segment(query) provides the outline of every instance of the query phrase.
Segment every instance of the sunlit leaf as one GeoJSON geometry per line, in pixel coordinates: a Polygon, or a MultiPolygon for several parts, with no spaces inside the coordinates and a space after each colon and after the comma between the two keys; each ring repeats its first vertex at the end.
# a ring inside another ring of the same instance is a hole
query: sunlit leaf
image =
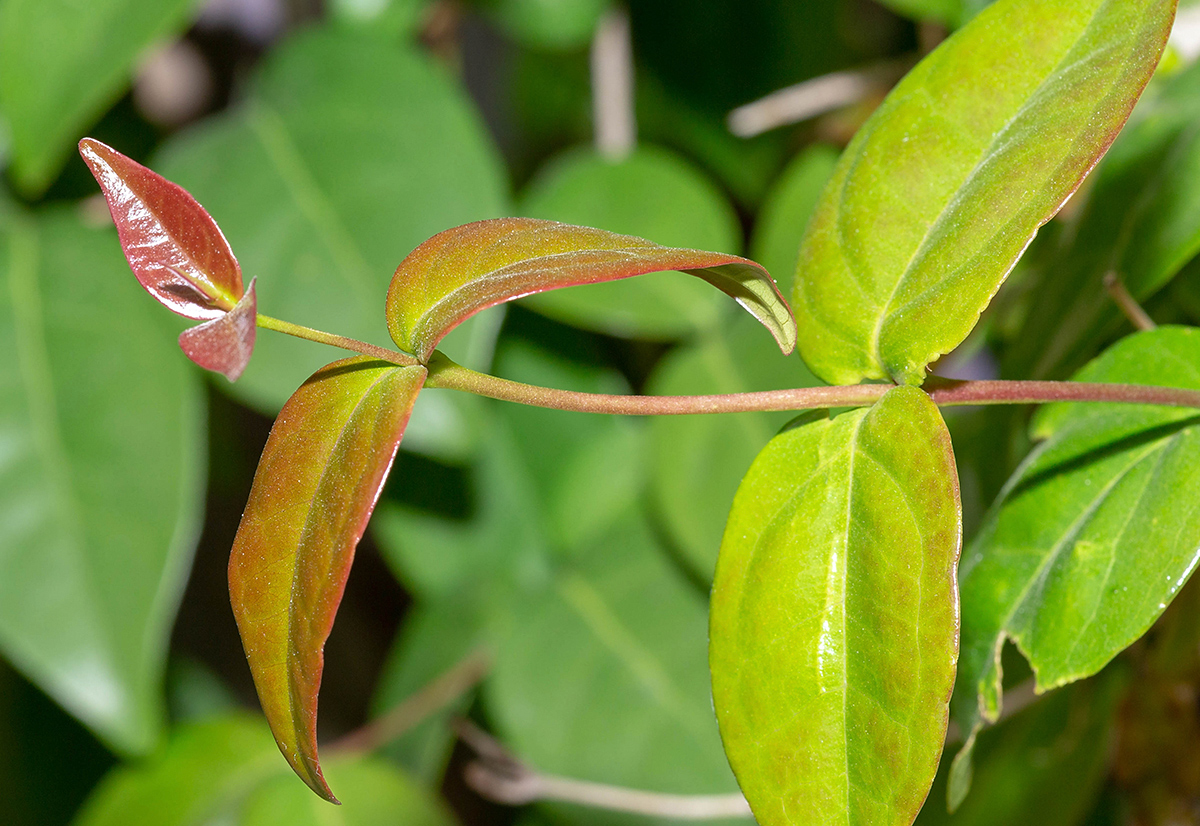
{"type": "Polygon", "coordinates": [[[957,655],[958,605],[955,573],[962,538],[957,479],[948,433],[934,404],[917,388],[894,388],[872,408],[809,421],[777,436],[758,457],[736,495],[717,567],[710,616],[710,654],[714,702],[726,751],[758,821],[765,826],[812,824],[910,824],[925,799],[942,750],[957,655]]]}
{"type": "Polygon", "coordinates": [[[703,279],[733,297],[765,325],[785,353],[791,353],[795,339],[795,323],[773,280],[759,265],[734,255],[664,247],[646,240],[600,230],[526,218],[508,218],[473,223],[439,233],[412,252],[397,269],[387,296],[388,326],[395,343],[426,360],[442,337],[460,322],[486,307],[541,291],[597,283],[668,270],[680,270],[703,279]]]}
{"type": "Polygon", "coordinates": [[[217,318],[232,310],[243,294],[242,274],[236,258],[215,222],[187,191],[100,142],[85,137],[78,147],[105,195],[126,256],[140,283],[166,307],[185,317],[201,320],[217,318]]]}
{"type": "Polygon", "coordinates": [[[13,172],[18,185],[31,194],[38,194],[52,181],[82,131],[114,101],[128,83],[130,70],[146,48],[184,28],[197,0],[89,0],[83,4],[67,0],[6,0],[0,7],[0,105],[11,127],[13,172]]]}
{"type": "MultiPolygon", "coordinates": [[[[1041,691],[1094,674],[1147,630],[1200,562],[1200,514],[1194,495],[1200,476],[1200,417],[1190,409],[1110,404],[1060,404],[1044,407],[1034,420],[1032,434],[1043,441],[1008,482],[1000,501],[964,556],[962,568],[963,622],[959,683],[955,706],[955,717],[968,735],[984,721],[994,721],[1001,710],[999,651],[1005,639],[1013,640],[1032,665],[1041,691]]],[[[1075,376],[1079,381],[1140,383],[1200,389],[1200,330],[1167,327],[1125,338],[1075,376]]]]}
{"type": "Polygon", "coordinates": [[[1173,20],[1175,0],[999,0],[929,55],[895,88],[846,150],[825,192],[802,247],[794,292],[802,355],[816,374],[833,383],[850,384],[865,378],[891,378],[911,384],[924,381],[926,365],[962,342],[1039,227],[1053,216],[1114,139],[1158,62],[1173,20]]]}
{"type": "MultiPolygon", "coordinates": [[[[643,146],[625,159],[615,162],[590,151],[577,150],[551,161],[533,181],[518,205],[521,215],[604,229],[643,238],[668,246],[734,252],[741,251],[741,235],[735,211],[715,185],[686,161],[659,148],[643,146]]],[[[697,279],[674,274],[580,286],[569,290],[552,290],[529,297],[524,303],[545,315],[591,330],[632,338],[671,339],[713,326],[727,302],[724,297],[697,279]]]]}
{"type": "Polygon", "coordinates": [[[117,751],[139,753],[154,747],[163,719],[161,684],[170,628],[188,571],[204,502],[203,399],[193,370],[173,350],[169,317],[151,304],[131,278],[111,230],[86,229],[70,213],[56,211],[37,218],[13,218],[0,233],[0,379],[0,637],[0,649],[25,674],[117,751]]]}
{"type": "Polygon", "coordinates": [[[1130,329],[1102,281],[1109,272],[1116,274],[1134,297],[1143,301],[1158,291],[1200,251],[1200,64],[1195,64],[1165,85],[1160,94],[1139,107],[1129,128],[1118,139],[1098,169],[1083,214],[1050,259],[1040,267],[1028,318],[1016,336],[1006,366],[1014,375],[1036,378],[1061,378],[1077,369],[1120,329],[1130,329]]]}
{"type": "MultiPolygon", "coordinates": [[[[388,340],[381,306],[395,266],[419,243],[450,226],[509,213],[504,166],[466,92],[443,70],[413,45],[391,42],[347,26],[307,28],[273,47],[259,66],[240,104],[171,138],[153,164],[156,170],[187,188],[220,222],[246,273],[258,276],[258,306],[266,315],[380,344],[388,340]]],[[[258,338],[254,360],[229,392],[272,416],[300,383],[330,359],[327,349],[286,336],[264,334],[258,338]]]]}
{"type": "Polygon", "coordinates": [[[281,751],[302,779],[321,796],[332,799],[317,760],[316,743],[317,696],[323,668],[323,647],[333,623],[357,545],[391,465],[413,405],[425,377],[424,367],[398,367],[360,356],[333,363],[312,376],[282,409],[263,453],[230,558],[229,577],[231,601],[262,705],[281,751]]]}

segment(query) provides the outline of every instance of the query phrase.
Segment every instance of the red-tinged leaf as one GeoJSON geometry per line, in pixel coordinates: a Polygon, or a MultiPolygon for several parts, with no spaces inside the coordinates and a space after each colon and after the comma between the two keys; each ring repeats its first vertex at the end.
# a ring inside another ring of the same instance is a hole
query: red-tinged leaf
{"type": "Polygon", "coordinates": [[[253,279],[244,296],[231,311],[217,318],[183,331],[179,337],[179,344],[188,358],[201,367],[224,374],[232,383],[240,377],[249,361],[255,345],[257,312],[255,283],[253,279]]]}
{"type": "Polygon", "coordinates": [[[492,305],[552,289],[617,280],[654,272],[677,270],[702,278],[733,297],[771,331],[784,354],[793,351],[797,335],[793,315],[767,271],[753,261],[727,254],[666,247],[635,237],[550,221],[524,218],[505,218],[476,222],[442,232],[420,245],[400,264],[392,280],[387,299],[388,326],[394,342],[424,361],[429,357],[440,339],[463,320],[492,305]]]}
{"type": "Polygon", "coordinates": [[[342,596],[355,550],[389,470],[426,372],[422,366],[399,367],[362,356],[328,364],[302,385],[279,413],[261,459],[231,554],[229,576],[231,602],[262,706],[282,753],[299,776],[322,797],[336,803],[318,764],[316,741],[317,698],[323,667],[323,649],[342,596]]]}
{"type": "Polygon", "coordinates": [[[187,191],[95,139],[85,138],[79,142],[80,153],[103,190],[127,260],[141,284],[165,306],[183,316],[199,320],[213,319],[233,309],[244,293],[239,264],[217,224],[187,191]]]}

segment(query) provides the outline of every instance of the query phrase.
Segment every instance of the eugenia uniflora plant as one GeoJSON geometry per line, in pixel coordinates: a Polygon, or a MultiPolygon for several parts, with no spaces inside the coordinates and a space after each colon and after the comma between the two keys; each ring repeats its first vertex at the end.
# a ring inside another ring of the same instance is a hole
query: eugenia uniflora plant
{"type": "Polygon", "coordinates": [[[384,307],[395,350],[299,326],[258,313],[255,294],[215,222],[187,192],[94,139],[79,148],[104,191],[130,265],[142,285],[172,311],[201,322],[179,337],[190,359],[235,381],[251,356],[258,327],[355,352],[313,374],[282,409],[263,454],[228,564],[231,600],[264,711],[284,757],[316,794],[334,802],[318,761],[315,720],[324,649],[359,540],[392,464],[415,400],[424,387],[450,388],[508,401],[572,411],[634,415],[717,414],[740,411],[807,411],[768,443],[743,481],[730,513],[711,594],[710,659],[715,710],[727,755],[754,814],[762,824],[910,824],[921,808],[937,770],[951,713],[965,741],[949,777],[950,804],[957,805],[969,789],[974,736],[1001,713],[1000,647],[1015,641],[1046,690],[1096,673],[1151,626],[1191,573],[1200,545],[1200,509],[1194,505],[1199,452],[1200,334],[1188,328],[1161,328],[1124,338],[1069,381],[951,381],[930,374],[930,365],[963,342],[1040,227],[1056,214],[1112,143],[1158,64],[1175,14],[1174,0],[1000,0],[930,54],[895,88],[845,151],[802,239],[791,306],[762,267],[737,256],[666,247],[610,232],[524,218],[489,220],[444,231],[419,246],[397,268],[384,307]],[[446,332],[488,306],[535,293],[671,270],[692,274],[730,295],[764,325],[786,355],[796,349],[826,387],[707,396],[612,396],[530,386],[467,370],[435,349],[446,332]],[[1040,444],[1016,472],[961,564],[962,516],[954,451],[939,406],[1046,403],[1032,425],[1040,444]]]}

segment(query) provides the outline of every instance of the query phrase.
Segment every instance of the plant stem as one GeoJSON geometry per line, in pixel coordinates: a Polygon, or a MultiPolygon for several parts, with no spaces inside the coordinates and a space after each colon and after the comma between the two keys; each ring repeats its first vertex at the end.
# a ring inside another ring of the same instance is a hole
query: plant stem
{"type": "Polygon", "coordinates": [[[258,313],[256,321],[257,326],[296,337],[355,352],[402,366],[411,366],[420,364],[419,360],[412,355],[374,345],[351,338],[328,333],[277,319],[258,313]]]}
{"type": "Polygon", "coordinates": [[[751,810],[741,793],[710,795],[688,795],[659,793],[542,774],[517,759],[492,737],[467,720],[458,720],[455,727],[458,736],[477,753],[479,759],[465,766],[465,777],[469,785],[486,798],[499,803],[518,806],[541,800],[554,800],[590,807],[662,818],[691,819],[751,818],[751,810]]]}
{"type": "Polygon", "coordinates": [[[381,716],[341,738],[329,747],[334,751],[348,751],[369,752],[374,751],[392,741],[466,693],[480,682],[490,669],[491,659],[487,652],[481,649],[475,651],[393,707],[381,716]]]}
{"type": "Polygon", "coordinates": [[[1135,328],[1142,331],[1156,329],[1157,326],[1125,286],[1116,271],[1109,271],[1103,279],[1104,286],[1118,307],[1135,328]]]}
{"type": "MultiPolygon", "coordinates": [[[[805,388],[732,394],[685,396],[644,396],[597,394],[553,389],[524,384],[472,371],[456,364],[436,350],[429,362],[428,387],[451,388],[506,401],[569,411],[631,415],[670,415],[765,411],[789,411],[872,405],[893,385],[881,384],[805,388]]],[[[926,390],[938,406],[958,406],[1008,404],[1035,404],[1062,401],[1130,403],[1200,408],[1200,391],[1153,386],[1042,381],[963,381],[934,379],[926,390]]]]}

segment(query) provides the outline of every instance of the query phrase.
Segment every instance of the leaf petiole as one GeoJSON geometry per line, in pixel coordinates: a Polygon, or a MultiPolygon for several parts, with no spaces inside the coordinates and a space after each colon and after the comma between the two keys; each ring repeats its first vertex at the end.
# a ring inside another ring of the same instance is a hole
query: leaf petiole
{"type": "Polygon", "coordinates": [[[256,321],[257,326],[296,337],[359,353],[402,366],[412,366],[421,364],[415,356],[354,339],[317,330],[288,322],[258,313],[256,321]]]}

